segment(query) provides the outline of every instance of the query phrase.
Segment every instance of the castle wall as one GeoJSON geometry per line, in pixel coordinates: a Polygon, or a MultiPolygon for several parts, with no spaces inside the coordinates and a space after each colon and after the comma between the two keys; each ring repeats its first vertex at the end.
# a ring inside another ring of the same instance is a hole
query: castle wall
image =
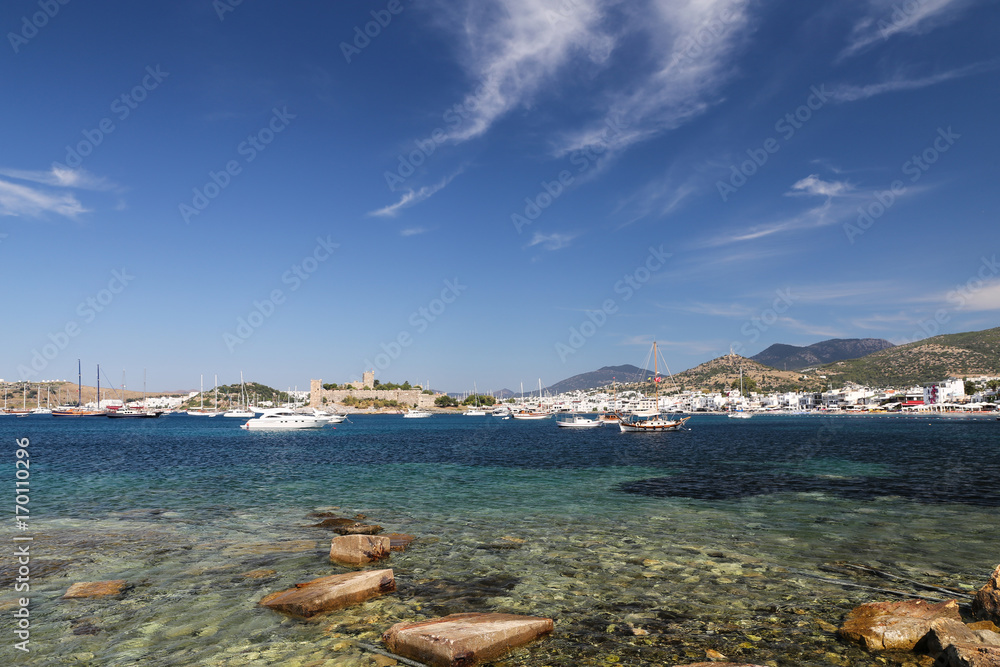
{"type": "Polygon", "coordinates": [[[402,390],[346,389],[326,390],[322,388],[322,380],[311,380],[310,387],[310,407],[320,407],[324,405],[322,398],[328,399],[326,405],[333,403],[342,403],[343,399],[349,396],[359,399],[395,400],[404,408],[412,407],[415,403],[418,408],[434,407],[434,400],[439,394],[435,395],[425,394],[420,389],[402,390]]]}

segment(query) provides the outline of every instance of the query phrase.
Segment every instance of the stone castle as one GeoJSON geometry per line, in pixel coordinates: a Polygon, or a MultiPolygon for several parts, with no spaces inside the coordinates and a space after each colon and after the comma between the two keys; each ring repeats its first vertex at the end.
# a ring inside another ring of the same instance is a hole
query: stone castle
{"type": "Polygon", "coordinates": [[[425,394],[422,389],[401,390],[397,389],[389,390],[377,389],[374,385],[374,371],[365,371],[360,382],[355,381],[340,385],[351,388],[324,389],[322,379],[311,379],[310,384],[310,399],[309,406],[318,408],[335,403],[340,404],[348,396],[358,399],[394,400],[403,408],[417,407],[422,409],[434,407],[434,400],[441,394],[425,394]]]}

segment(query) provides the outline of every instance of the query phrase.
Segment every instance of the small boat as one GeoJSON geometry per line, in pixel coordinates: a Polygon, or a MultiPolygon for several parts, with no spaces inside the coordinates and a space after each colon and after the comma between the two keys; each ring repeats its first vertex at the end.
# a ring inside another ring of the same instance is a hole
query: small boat
{"type": "Polygon", "coordinates": [[[735,411],[729,412],[727,416],[731,419],[749,419],[753,417],[752,413],[741,409],[735,411]]]}
{"type": "Polygon", "coordinates": [[[414,409],[410,408],[407,412],[403,414],[403,418],[427,418],[432,416],[431,412],[414,409]]]}
{"type": "Polygon", "coordinates": [[[313,414],[318,417],[324,419],[328,423],[341,423],[347,420],[347,416],[328,412],[314,408],[312,408],[313,414]]]}
{"type": "Polygon", "coordinates": [[[245,430],[292,430],[316,428],[321,428],[327,423],[324,419],[311,415],[297,413],[287,408],[275,408],[267,410],[259,417],[249,420],[239,427],[245,430]]]}
{"type": "Polygon", "coordinates": [[[222,414],[223,417],[234,418],[242,418],[251,419],[256,417],[256,413],[245,408],[237,407],[238,408],[230,409],[222,414]]]}
{"type": "Polygon", "coordinates": [[[592,419],[583,417],[579,415],[573,415],[567,420],[557,420],[556,422],[557,426],[567,428],[591,428],[603,426],[603,422],[598,419],[592,419]]]}

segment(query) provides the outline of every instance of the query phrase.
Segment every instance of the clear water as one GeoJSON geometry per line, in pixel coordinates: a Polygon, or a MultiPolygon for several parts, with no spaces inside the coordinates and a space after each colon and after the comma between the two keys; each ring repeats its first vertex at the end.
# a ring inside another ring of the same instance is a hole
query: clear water
{"type": "MultiPolygon", "coordinates": [[[[840,642],[831,631],[857,603],[898,597],[866,587],[942,596],[842,566],[859,564],[929,584],[967,591],[980,587],[1000,558],[995,541],[1000,472],[1000,425],[994,419],[777,416],[738,420],[696,415],[685,432],[623,435],[614,427],[570,432],[552,423],[452,416],[407,421],[397,416],[362,416],[321,432],[261,433],[240,430],[240,420],[172,415],[153,420],[0,418],[8,490],[14,488],[14,438],[31,438],[30,529],[17,532],[11,517],[0,567],[0,662],[37,665],[375,665],[381,633],[394,623],[465,611],[497,611],[553,617],[557,628],[551,637],[511,653],[496,665],[668,665],[705,660],[711,650],[737,661],[784,666],[884,664],[862,650],[840,642]],[[394,568],[398,592],[308,621],[291,619],[256,605],[265,594],[314,578],[347,570],[328,561],[330,534],[309,513],[327,511],[418,537],[410,549],[377,566],[394,568]],[[14,535],[31,535],[31,654],[14,651],[14,535]],[[60,600],[72,582],[125,579],[131,587],[118,599],[60,600]]],[[[916,664],[915,657],[898,655],[889,664],[916,664]]]]}

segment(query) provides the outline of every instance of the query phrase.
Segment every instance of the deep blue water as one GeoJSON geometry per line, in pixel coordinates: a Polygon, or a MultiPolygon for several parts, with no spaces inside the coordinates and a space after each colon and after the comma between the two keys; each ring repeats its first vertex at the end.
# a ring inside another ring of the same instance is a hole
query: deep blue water
{"type": "MultiPolygon", "coordinates": [[[[44,417],[0,418],[11,483],[16,437],[31,440],[31,533],[38,533],[38,558],[52,567],[37,580],[40,644],[37,664],[61,664],[73,654],[94,655],[90,664],[266,664],[303,658],[303,640],[340,664],[367,664],[365,648],[340,646],[316,625],[290,623],[255,607],[255,600],[276,587],[334,571],[323,555],[331,534],[311,526],[310,512],[334,510],[419,537],[413,549],[392,558],[401,592],[366,608],[379,622],[366,629],[343,620],[341,636],[377,646],[379,633],[394,622],[467,609],[538,613],[562,619],[555,637],[508,659],[509,664],[600,664],[612,654],[628,664],[673,664],[712,647],[747,661],[775,660],[780,664],[843,664],[817,657],[825,653],[856,662],[861,654],[816,630],[791,649],[758,627],[750,644],[704,634],[704,623],[777,625],[785,633],[783,612],[804,585],[790,576],[839,578],[823,569],[849,560],[952,586],[971,587],[1000,560],[991,536],[1000,499],[1000,422],[983,418],[757,416],[748,421],[696,415],[684,432],[626,435],[611,427],[581,431],[558,429],[552,420],[522,421],[440,415],[420,420],[365,415],[318,431],[262,433],[239,430],[241,420],[170,415],[153,420],[72,419],[44,417]],[[118,600],[100,633],[73,635],[74,614],[100,611],[102,604],[58,601],[69,582],[116,578],[142,582],[159,604],[141,605],[138,591],[118,600]],[[168,590],[192,578],[222,592],[177,601],[168,590]],[[713,603],[712,590],[738,587],[744,607],[713,603]],[[235,574],[262,566],[276,572],[251,588],[235,574]],[[300,541],[307,546],[284,556],[261,545],[300,541]],[[170,617],[173,602],[195,611],[197,622],[170,617]],[[622,617],[650,634],[622,635],[622,617]],[[673,641],[678,623],[692,632],[690,643],[673,641]],[[185,625],[212,628],[211,642],[185,625]],[[683,611],[664,611],[664,599],[676,599],[683,611]]],[[[846,605],[867,600],[865,591],[808,580],[817,620],[836,624],[846,605]]]]}

